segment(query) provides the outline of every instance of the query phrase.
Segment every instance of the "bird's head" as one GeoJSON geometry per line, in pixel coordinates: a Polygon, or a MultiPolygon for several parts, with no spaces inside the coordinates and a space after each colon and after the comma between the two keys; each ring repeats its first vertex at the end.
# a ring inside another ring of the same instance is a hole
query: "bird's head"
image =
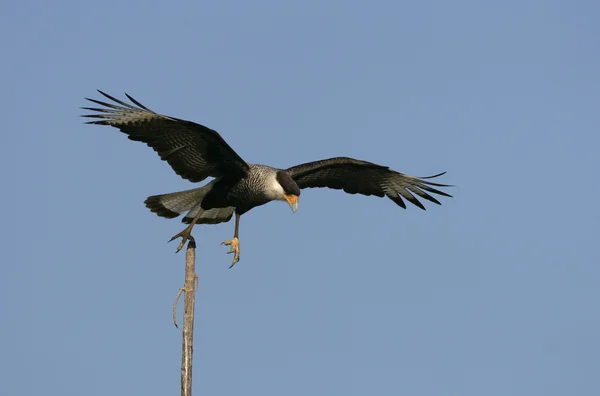
{"type": "Polygon", "coordinates": [[[296,212],[298,205],[298,201],[300,194],[300,189],[296,183],[288,173],[284,171],[278,171],[277,174],[276,179],[280,186],[282,187],[283,191],[282,195],[279,199],[287,202],[290,206],[293,212],[296,212]]]}

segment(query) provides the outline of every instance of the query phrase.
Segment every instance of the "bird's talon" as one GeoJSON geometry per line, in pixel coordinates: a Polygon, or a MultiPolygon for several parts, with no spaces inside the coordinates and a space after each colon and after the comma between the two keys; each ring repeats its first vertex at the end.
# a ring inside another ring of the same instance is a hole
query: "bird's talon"
{"type": "Polygon", "coordinates": [[[183,238],[181,242],[178,246],[176,252],[177,254],[183,248],[185,244],[188,240],[192,240],[193,238],[191,235],[191,229],[187,228],[186,229],[172,237],[169,241],[170,242],[180,237],[183,238]]]}
{"type": "Polygon", "coordinates": [[[240,257],[239,238],[235,237],[231,240],[226,240],[221,243],[222,245],[231,246],[229,251],[225,253],[228,253],[226,254],[234,253],[234,258],[233,258],[231,266],[229,268],[233,267],[233,266],[239,261],[240,257]]]}

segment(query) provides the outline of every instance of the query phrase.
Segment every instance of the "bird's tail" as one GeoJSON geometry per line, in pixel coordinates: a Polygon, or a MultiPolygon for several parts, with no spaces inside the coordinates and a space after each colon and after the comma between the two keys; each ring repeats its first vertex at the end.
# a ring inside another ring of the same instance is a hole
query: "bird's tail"
{"type": "MultiPolygon", "coordinates": [[[[183,223],[189,224],[197,214],[201,207],[202,201],[211,188],[213,183],[212,182],[202,187],[189,190],[166,194],[151,196],[146,199],[144,203],[151,211],[162,217],[169,218],[175,218],[186,212],[182,220],[183,223]]],[[[234,207],[226,207],[224,208],[216,208],[204,211],[201,216],[198,222],[200,224],[216,224],[229,221],[233,215],[234,207]]]]}

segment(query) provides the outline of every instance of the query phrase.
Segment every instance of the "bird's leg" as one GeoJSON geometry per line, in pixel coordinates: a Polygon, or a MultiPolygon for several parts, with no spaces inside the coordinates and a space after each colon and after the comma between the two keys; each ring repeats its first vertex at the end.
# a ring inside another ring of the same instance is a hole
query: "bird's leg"
{"type": "Polygon", "coordinates": [[[172,237],[168,242],[170,242],[174,240],[179,237],[182,237],[182,240],[178,247],[176,251],[176,253],[180,251],[183,247],[184,246],[186,241],[189,240],[193,240],[193,237],[191,236],[191,232],[194,226],[199,220],[204,210],[202,209],[201,208],[190,224],[181,232],[172,237]]]}
{"type": "Polygon", "coordinates": [[[230,246],[230,251],[226,253],[234,253],[234,257],[231,266],[228,268],[231,268],[239,261],[240,257],[240,251],[238,234],[239,232],[239,227],[240,215],[236,214],[234,235],[233,239],[224,241],[220,244],[230,246]]]}

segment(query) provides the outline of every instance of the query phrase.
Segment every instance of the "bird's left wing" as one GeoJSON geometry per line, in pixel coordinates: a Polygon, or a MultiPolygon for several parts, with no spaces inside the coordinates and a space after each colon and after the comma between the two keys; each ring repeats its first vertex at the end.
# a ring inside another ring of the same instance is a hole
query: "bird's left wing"
{"type": "Polygon", "coordinates": [[[335,189],[341,189],[346,192],[352,194],[374,195],[380,197],[386,196],[400,206],[406,208],[403,198],[422,209],[426,210],[424,206],[414,195],[438,204],[442,204],[429,193],[450,197],[452,196],[432,187],[451,187],[447,185],[434,183],[427,180],[444,174],[446,172],[427,177],[413,177],[391,170],[387,167],[350,158],[339,157],[297,165],[286,170],[302,190],[304,188],[325,187],[335,189]]]}
{"type": "Polygon", "coordinates": [[[87,98],[86,99],[104,107],[100,108],[83,107],[83,109],[95,112],[83,116],[97,119],[87,123],[113,126],[125,133],[131,140],[144,142],[158,153],[161,159],[167,161],[178,175],[193,182],[199,182],[209,177],[219,177],[228,176],[233,178],[242,177],[249,168],[247,164],[225,141],[216,131],[196,123],[159,114],[145,107],[130,96],[125,94],[135,106],[117,99],[99,90],[99,92],[114,103],[109,103],[87,98]]]}

